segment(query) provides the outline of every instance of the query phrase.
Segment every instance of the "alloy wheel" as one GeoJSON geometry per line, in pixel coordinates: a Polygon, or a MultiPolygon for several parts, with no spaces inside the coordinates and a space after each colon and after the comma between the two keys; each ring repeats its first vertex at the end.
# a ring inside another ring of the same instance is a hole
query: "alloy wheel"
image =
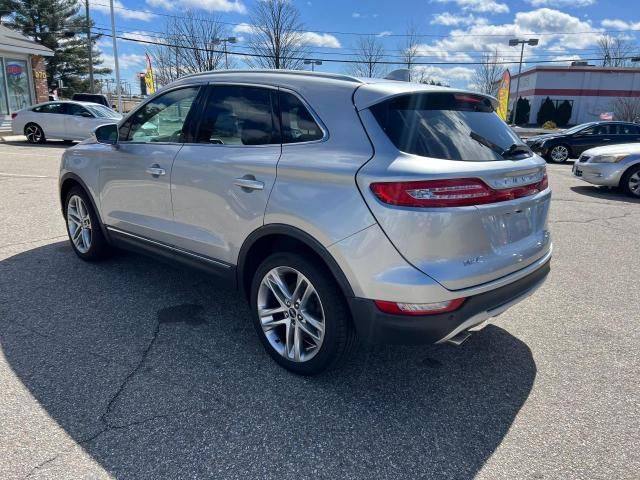
{"type": "Polygon", "coordinates": [[[91,220],[87,206],[82,198],[77,195],[73,195],[69,200],[67,207],[67,220],[69,235],[74,245],[79,252],[84,254],[90,251],[92,239],[92,225],[91,220]]]}
{"type": "Polygon", "coordinates": [[[628,180],[628,186],[629,190],[633,195],[638,196],[640,197],[640,171],[638,171],[631,175],[628,180]]]}
{"type": "Polygon", "coordinates": [[[25,134],[29,142],[34,143],[38,143],[42,141],[43,135],[41,128],[36,125],[29,125],[25,130],[25,134]]]}
{"type": "Polygon", "coordinates": [[[568,159],[569,155],[569,150],[564,146],[560,145],[555,147],[551,151],[551,159],[556,163],[563,163],[568,159]]]}
{"type": "Polygon", "coordinates": [[[323,343],[325,332],[325,317],[321,300],[314,286],[302,273],[291,267],[281,266],[272,269],[265,275],[260,284],[258,291],[257,308],[262,330],[272,348],[283,357],[292,362],[305,362],[311,360],[319,351],[323,343]]]}

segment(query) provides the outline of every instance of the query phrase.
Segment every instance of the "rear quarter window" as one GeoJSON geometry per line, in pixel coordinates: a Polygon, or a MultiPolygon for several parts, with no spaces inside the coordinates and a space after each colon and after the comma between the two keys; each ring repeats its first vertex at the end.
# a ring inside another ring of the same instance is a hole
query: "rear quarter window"
{"type": "MultiPolygon", "coordinates": [[[[450,160],[469,161],[493,161],[506,159],[502,153],[517,145],[522,145],[522,140],[497,116],[489,100],[479,95],[443,92],[435,93],[414,93],[392,98],[370,108],[378,123],[389,139],[400,151],[419,156],[450,160]]],[[[531,156],[530,152],[523,151],[522,156],[531,156]]]]}

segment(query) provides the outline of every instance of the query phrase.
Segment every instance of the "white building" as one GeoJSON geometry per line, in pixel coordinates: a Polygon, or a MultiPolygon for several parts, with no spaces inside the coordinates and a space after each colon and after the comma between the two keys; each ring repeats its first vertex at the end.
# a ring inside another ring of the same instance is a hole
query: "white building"
{"type": "MultiPolygon", "coordinates": [[[[573,108],[570,124],[578,124],[600,119],[601,114],[613,111],[613,102],[618,98],[623,97],[627,98],[631,97],[640,98],[640,68],[616,68],[585,66],[537,66],[523,72],[520,76],[519,97],[528,99],[531,105],[529,124],[535,124],[538,112],[543,101],[549,96],[558,105],[568,99],[573,108]]],[[[510,102],[514,102],[516,98],[516,87],[518,75],[513,75],[511,83],[511,95],[510,102]]]]}

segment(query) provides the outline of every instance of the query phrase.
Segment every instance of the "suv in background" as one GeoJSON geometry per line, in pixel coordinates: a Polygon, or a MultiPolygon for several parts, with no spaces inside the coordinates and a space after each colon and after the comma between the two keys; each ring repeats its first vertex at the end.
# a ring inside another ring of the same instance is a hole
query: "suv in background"
{"type": "Polygon", "coordinates": [[[104,94],[79,93],[75,93],[72,98],[73,101],[84,102],[96,103],[111,108],[113,107],[104,94]]]}
{"type": "Polygon", "coordinates": [[[579,125],[572,128],[554,133],[530,137],[527,142],[531,149],[553,163],[564,163],[570,158],[577,158],[584,152],[592,148],[619,144],[640,142],[640,125],[628,122],[592,122],[579,125]]]}
{"type": "Polygon", "coordinates": [[[87,262],[103,258],[113,244],[176,260],[222,276],[242,291],[250,303],[255,330],[268,353],[282,366],[299,374],[315,374],[337,363],[354,344],[356,336],[366,342],[461,344],[474,330],[531,294],[548,276],[552,248],[547,223],[551,195],[544,164],[494,112],[494,98],[466,91],[416,84],[319,73],[253,70],[211,72],[184,77],[149,98],[119,123],[97,128],[95,138],[64,151],[60,174],[60,200],[74,252],[87,262]]]}

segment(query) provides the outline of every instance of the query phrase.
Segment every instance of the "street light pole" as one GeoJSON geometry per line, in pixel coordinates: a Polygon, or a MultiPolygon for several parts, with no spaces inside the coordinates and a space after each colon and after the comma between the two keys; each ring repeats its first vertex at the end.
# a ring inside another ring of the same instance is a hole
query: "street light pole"
{"type": "Polygon", "coordinates": [[[517,111],[519,96],[520,80],[522,69],[524,51],[525,45],[534,46],[538,45],[540,39],[533,39],[523,40],[513,39],[509,41],[509,46],[514,46],[521,45],[521,53],[520,57],[519,66],[518,76],[516,84],[516,94],[514,107],[513,112],[513,122],[516,126],[517,118],[517,111]]]}
{"type": "Polygon", "coordinates": [[[115,24],[115,20],[113,0],[110,0],[110,9],[111,25],[113,46],[114,62],[115,71],[116,77],[116,92],[118,99],[118,112],[122,114],[123,112],[122,95],[121,91],[120,78],[119,64],[118,60],[117,43],[115,24]]]}
{"type": "Polygon", "coordinates": [[[315,71],[315,65],[321,65],[324,63],[320,60],[312,59],[304,59],[303,63],[306,65],[310,64],[311,66],[312,71],[315,71]]]}
{"type": "Polygon", "coordinates": [[[229,37],[220,39],[215,37],[212,41],[213,45],[217,45],[221,43],[223,44],[223,50],[225,57],[225,69],[229,69],[228,56],[228,49],[227,44],[230,43],[234,44],[238,42],[236,37],[229,37]]]}
{"type": "Polygon", "coordinates": [[[88,60],[89,76],[90,92],[91,94],[95,93],[94,90],[94,77],[93,73],[92,50],[92,43],[91,38],[89,4],[89,0],[85,0],[85,9],[86,29],[88,48],[88,60]]]}

